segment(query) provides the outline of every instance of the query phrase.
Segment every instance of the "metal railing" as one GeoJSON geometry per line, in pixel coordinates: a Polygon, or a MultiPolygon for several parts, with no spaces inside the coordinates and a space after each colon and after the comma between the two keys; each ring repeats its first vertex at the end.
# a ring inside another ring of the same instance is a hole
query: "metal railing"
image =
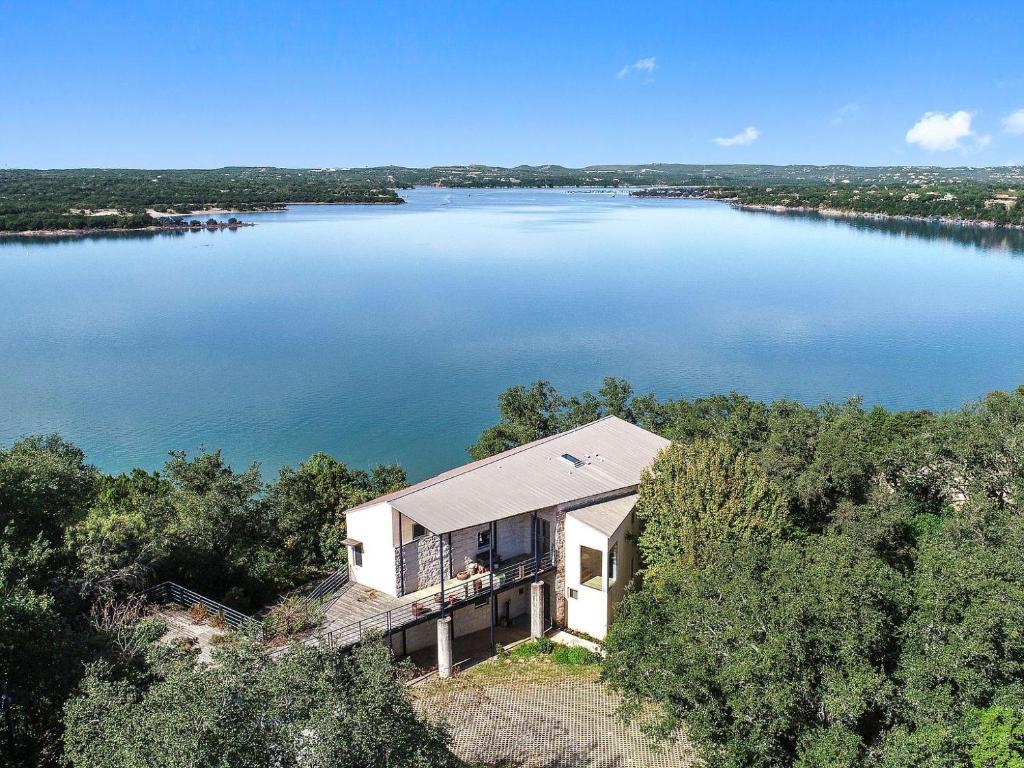
{"type": "MultiPolygon", "coordinates": [[[[386,635],[441,613],[441,596],[439,590],[428,595],[376,615],[338,627],[322,635],[321,641],[332,647],[347,648],[359,642],[369,633],[381,633],[386,635]]],[[[545,572],[553,567],[552,554],[543,554],[537,562],[533,557],[495,569],[493,576],[495,592],[534,577],[536,574],[545,572]]],[[[468,580],[445,588],[445,610],[452,610],[490,594],[491,590],[491,574],[485,574],[477,578],[468,580]]]]}
{"type": "Polygon", "coordinates": [[[349,576],[348,565],[344,563],[338,570],[323,580],[304,598],[309,602],[320,600],[329,594],[335,591],[348,581],[349,576]]]}
{"type": "Polygon", "coordinates": [[[155,598],[164,602],[174,603],[188,610],[197,605],[202,605],[209,614],[221,616],[226,624],[233,629],[256,633],[262,637],[262,626],[260,622],[252,617],[222,604],[171,581],[165,581],[146,590],[141,594],[147,597],[155,598]]]}

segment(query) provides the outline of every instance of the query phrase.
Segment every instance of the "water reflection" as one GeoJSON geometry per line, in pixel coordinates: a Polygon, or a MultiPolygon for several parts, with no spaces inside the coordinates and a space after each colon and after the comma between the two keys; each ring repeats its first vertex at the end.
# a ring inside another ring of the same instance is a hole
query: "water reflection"
{"type": "Polygon", "coordinates": [[[416,190],[403,206],[295,206],[281,212],[244,214],[261,225],[235,237],[216,230],[112,232],[77,238],[22,239],[0,249],[0,445],[25,434],[60,432],[86,450],[90,460],[109,471],[162,466],[169,448],[218,447],[239,467],[260,460],[267,472],[324,450],[359,468],[400,461],[417,480],[466,461],[465,447],[496,419],[495,396],[506,387],[546,377],[565,393],[596,389],[605,375],[624,376],[640,391],[673,398],[736,390],[760,399],[841,400],[855,394],[893,408],[947,408],[1023,382],[1024,258],[980,258],[981,254],[1022,253],[1020,232],[900,221],[834,220],[812,215],[758,217],[714,201],[659,201],[557,190],[416,190]]]}
{"type": "Polygon", "coordinates": [[[902,239],[919,239],[952,243],[979,250],[999,250],[1018,257],[1024,255],[1024,230],[1001,227],[989,227],[973,225],[964,225],[927,220],[845,217],[833,216],[810,211],[771,211],[751,209],[744,209],[745,213],[766,216],[783,216],[820,223],[825,225],[879,233],[902,239]]]}
{"type": "Polygon", "coordinates": [[[139,241],[150,240],[173,240],[202,232],[207,233],[236,232],[244,227],[182,227],[170,229],[131,230],[101,230],[63,234],[37,235],[0,234],[0,246],[11,245],[24,245],[39,246],[60,245],[77,242],[104,240],[139,241]]]}

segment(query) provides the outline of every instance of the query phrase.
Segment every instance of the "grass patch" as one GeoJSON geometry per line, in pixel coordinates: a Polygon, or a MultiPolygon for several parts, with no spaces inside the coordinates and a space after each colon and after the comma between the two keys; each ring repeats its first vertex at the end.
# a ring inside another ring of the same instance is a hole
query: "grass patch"
{"type": "Polygon", "coordinates": [[[522,643],[504,652],[495,660],[479,664],[468,670],[462,677],[482,684],[504,682],[513,668],[516,675],[534,681],[554,680],[580,676],[589,677],[598,674],[601,657],[584,648],[552,643],[547,637],[522,643]]]}
{"type": "Polygon", "coordinates": [[[552,662],[560,666],[571,667],[577,667],[597,665],[600,661],[600,657],[596,654],[585,648],[577,646],[571,646],[556,644],[551,653],[551,658],[552,662]]]}
{"type": "Polygon", "coordinates": [[[529,641],[520,644],[511,649],[507,654],[510,659],[514,661],[521,661],[535,658],[544,654],[545,652],[539,644],[535,641],[529,641]]]}

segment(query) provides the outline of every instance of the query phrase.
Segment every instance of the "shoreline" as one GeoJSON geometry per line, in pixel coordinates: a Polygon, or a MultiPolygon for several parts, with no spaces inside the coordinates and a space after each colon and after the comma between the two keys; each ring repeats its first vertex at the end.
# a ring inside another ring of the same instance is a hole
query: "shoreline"
{"type": "MultiPolygon", "coordinates": [[[[1024,224],[1002,224],[985,220],[943,216],[928,216],[855,211],[842,209],[776,205],[764,203],[743,203],[734,198],[725,198],[696,194],[674,195],[644,194],[644,189],[616,187],[579,187],[568,185],[564,187],[452,187],[453,190],[476,189],[566,189],[590,192],[617,193],[621,191],[632,197],[652,199],[679,200],[697,199],[725,203],[738,210],[779,214],[813,214],[826,218],[916,222],[994,230],[1024,231],[1024,224]]],[[[28,238],[67,237],[127,233],[189,231],[212,229],[229,229],[255,226],[256,222],[239,221],[233,224],[222,222],[212,225],[203,222],[199,225],[155,223],[144,227],[118,228],[80,228],[33,230],[14,232],[0,232],[0,238],[28,238]]],[[[281,212],[294,205],[347,206],[352,205],[403,205],[408,201],[400,197],[396,200],[328,202],[293,201],[271,204],[264,208],[243,210],[237,209],[211,208],[195,210],[185,213],[168,213],[146,208],[146,213],[156,221],[208,215],[247,214],[281,212]]],[[[432,185],[419,185],[425,188],[439,188],[432,185]]]]}
{"type": "Polygon", "coordinates": [[[176,232],[235,229],[242,227],[251,227],[256,226],[255,222],[239,222],[234,223],[220,222],[213,225],[205,223],[198,225],[184,224],[166,225],[156,224],[144,227],[120,228],[84,228],[62,229],[32,230],[17,232],[0,232],[0,239],[7,238],[33,238],[91,236],[113,235],[139,233],[176,232]]]}
{"type": "MultiPolygon", "coordinates": [[[[892,214],[877,212],[867,212],[830,208],[816,208],[804,206],[788,206],[750,203],[746,204],[730,199],[719,199],[740,210],[757,211],[781,214],[789,213],[814,214],[827,218],[841,218],[874,220],[905,221],[987,229],[1024,230],[1024,225],[1014,224],[1003,224],[985,220],[943,216],[926,216],[903,214],[892,214]]],[[[713,200],[717,198],[698,198],[713,200]]]]}
{"type": "Polygon", "coordinates": [[[266,205],[270,207],[243,210],[237,209],[209,208],[182,213],[168,213],[146,208],[146,212],[156,223],[141,227],[107,228],[94,227],[14,231],[10,232],[0,231],[0,238],[28,238],[67,237],[127,233],[186,231],[194,231],[208,229],[229,229],[255,226],[256,222],[239,221],[233,224],[222,222],[212,225],[203,222],[196,226],[189,224],[159,224],[162,219],[174,220],[196,216],[213,215],[268,213],[284,211],[291,205],[335,205],[339,206],[358,205],[399,205],[407,203],[403,198],[397,200],[325,202],[291,201],[266,205]]]}
{"type": "MultiPolygon", "coordinates": [[[[1024,231],[1024,224],[1003,224],[981,219],[968,219],[946,216],[933,216],[856,211],[836,208],[818,208],[807,206],[791,206],[763,203],[743,203],[734,197],[717,197],[699,193],[695,194],[644,194],[650,190],[640,190],[630,195],[642,199],[679,200],[703,200],[726,203],[738,210],[765,212],[777,214],[815,214],[824,218],[849,219],[860,219],[882,221],[901,221],[938,224],[950,226],[970,227],[992,230],[996,229],[1024,231]]],[[[676,189],[694,191],[701,189],[700,187],[681,187],[676,189]]]]}

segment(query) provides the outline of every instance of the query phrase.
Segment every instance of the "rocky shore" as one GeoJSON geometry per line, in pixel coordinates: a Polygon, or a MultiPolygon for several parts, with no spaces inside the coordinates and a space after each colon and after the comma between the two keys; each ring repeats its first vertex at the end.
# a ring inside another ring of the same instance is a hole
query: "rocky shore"
{"type": "MultiPolygon", "coordinates": [[[[994,229],[1003,229],[1024,230],[1024,225],[1010,224],[1001,224],[985,220],[940,216],[922,216],[865,212],[831,208],[818,208],[806,206],[791,206],[760,204],[746,204],[733,199],[722,199],[722,200],[741,210],[762,211],[774,213],[809,213],[831,218],[842,218],[887,221],[906,221],[994,229]]],[[[718,199],[722,198],[704,197],[703,199],[718,199]]]]}
{"type": "Polygon", "coordinates": [[[254,222],[235,221],[230,223],[226,222],[209,223],[205,222],[195,223],[191,222],[160,224],[155,224],[144,227],[118,228],[87,228],[53,229],[0,232],[0,238],[54,238],[84,236],[89,236],[190,231],[234,229],[255,226],[254,222]]]}
{"type": "Polygon", "coordinates": [[[783,214],[814,214],[825,217],[885,221],[902,221],[924,223],[936,223],[946,225],[1024,231],[1024,225],[1012,224],[1001,224],[986,220],[944,216],[927,216],[855,211],[846,209],[806,206],[792,206],[762,203],[744,203],[735,197],[724,197],[707,193],[705,189],[698,187],[668,187],[632,191],[629,195],[644,198],[671,199],[693,199],[714,200],[727,203],[738,209],[783,214]]]}

